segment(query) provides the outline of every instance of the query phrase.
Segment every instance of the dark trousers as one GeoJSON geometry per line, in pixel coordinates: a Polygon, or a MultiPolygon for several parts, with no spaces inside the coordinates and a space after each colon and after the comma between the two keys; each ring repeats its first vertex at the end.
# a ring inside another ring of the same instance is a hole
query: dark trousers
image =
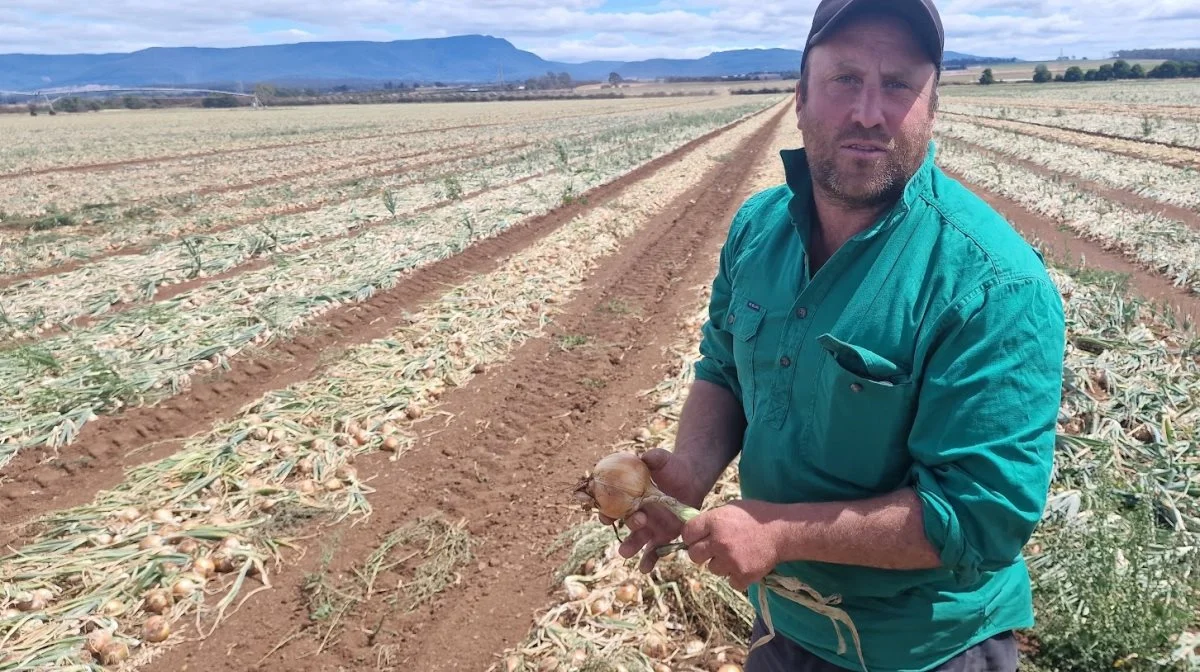
{"type": "MultiPolygon", "coordinates": [[[[846,668],[832,664],[809,652],[777,631],[773,639],[753,652],[746,661],[743,672],[853,672],[853,668],[846,668]]],[[[984,641],[968,649],[930,672],[1016,672],[1018,661],[1018,647],[1012,632],[1005,632],[984,641]]],[[[750,641],[754,642],[768,633],[762,619],[756,619],[750,641]]]]}

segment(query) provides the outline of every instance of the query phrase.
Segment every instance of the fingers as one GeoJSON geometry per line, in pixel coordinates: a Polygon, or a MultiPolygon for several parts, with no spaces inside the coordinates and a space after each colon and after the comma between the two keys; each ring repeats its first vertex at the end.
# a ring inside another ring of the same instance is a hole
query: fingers
{"type": "Polygon", "coordinates": [[[671,452],[661,448],[653,448],[642,455],[643,462],[653,471],[660,469],[666,465],[672,456],[671,452]]]}
{"type": "Polygon", "coordinates": [[[714,555],[711,542],[702,541],[695,544],[689,545],[687,552],[691,561],[697,565],[702,565],[712,559],[714,555]]]}
{"type": "Polygon", "coordinates": [[[653,569],[659,559],[656,550],[657,544],[653,543],[648,543],[644,548],[641,560],[639,563],[639,571],[645,574],[649,574],[653,569]]]}
{"type": "Polygon", "coordinates": [[[698,543],[710,535],[712,526],[711,516],[703,513],[684,525],[681,531],[682,541],[690,546],[698,543]]]}
{"type": "Polygon", "coordinates": [[[631,533],[619,546],[619,554],[626,559],[631,558],[639,552],[644,547],[652,541],[653,535],[651,530],[644,528],[636,532],[631,533]]]}

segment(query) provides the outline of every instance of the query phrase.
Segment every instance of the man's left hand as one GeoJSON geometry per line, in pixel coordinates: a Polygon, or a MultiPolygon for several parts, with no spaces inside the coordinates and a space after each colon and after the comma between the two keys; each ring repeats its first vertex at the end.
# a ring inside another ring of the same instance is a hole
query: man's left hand
{"type": "Polygon", "coordinates": [[[687,544],[689,557],[697,564],[708,562],[708,569],[715,574],[726,577],[736,590],[744,591],[753,583],[759,581],[772,571],[779,562],[780,546],[776,537],[777,525],[770,525],[777,513],[772,510],[774,506],[766,502],[747,500],[740,500],[723,505],[702,513],[687,523],[681,531],[682,541],[687,544]]]}

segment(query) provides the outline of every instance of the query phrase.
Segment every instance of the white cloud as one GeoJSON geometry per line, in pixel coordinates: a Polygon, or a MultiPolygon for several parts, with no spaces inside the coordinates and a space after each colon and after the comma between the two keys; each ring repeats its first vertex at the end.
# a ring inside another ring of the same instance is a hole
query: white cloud
{"type": "MultiPolygon", "coordinates": [[[[697,57],[714,50],[749,47],[802,47],[817,0],[647,0],[633,9],[624,1],[621,11],[606,11],[604,0],[348,0],[336,3],[314,0],[101,0],[68,4],[57,0],[7,0],[0,14],[0,52],[53,53],[128,51],[151,46],[234,46],[315,40],[361,39],[384,40],[480,33],[504,37],[547,58],[565,60],[697,57]]],[[[1101,57],[1118,48],[1200,46],[1200,5],[1194,0],[1154,0],[1133,5],[1121,0],[939,0],[950,50],[986,55],[1052,59],[1061,51],[1079,56],[1101,57]]]]}

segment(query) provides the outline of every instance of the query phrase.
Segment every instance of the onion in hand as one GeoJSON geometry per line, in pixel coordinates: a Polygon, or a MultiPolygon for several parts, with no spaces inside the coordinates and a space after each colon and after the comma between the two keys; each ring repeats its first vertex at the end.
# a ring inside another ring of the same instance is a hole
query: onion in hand
{"type": "Polygon", "coordinates": [[[596,465],[591,475],[581,480],[575,491],[575,497],[587,510],[596,509],[607,518],[623,521],[646,504],[658,502],[666,506],[682,521],[686,522],[699,514],[698,510],[687,506],[659,490],[653,482],[648,466],[638,456],[625,452],[617,452],[602,458],[596,465]]]}

